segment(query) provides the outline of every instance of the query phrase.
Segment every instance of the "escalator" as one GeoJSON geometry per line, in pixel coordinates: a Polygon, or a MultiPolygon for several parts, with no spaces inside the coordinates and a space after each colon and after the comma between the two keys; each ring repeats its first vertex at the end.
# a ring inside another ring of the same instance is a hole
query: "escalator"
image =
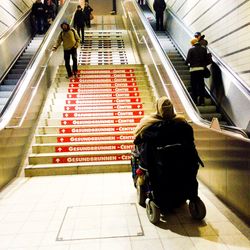
{"type": "Polygon", "coordinates": [[[17,88],[19,79],[20,79],[25,72],[27,67],[33,56],[34,56],[42,41],[44,36],[38,35],[36,35],[29,43],[20,56],[16,61],[9,71],[0,84],[0,113],[2,112],[4,108],[12,94],[15,90],[17,88]]]}
{"type": "MultiPolygon", "coordinates": [[[[184,85],[190,94],[191,92],[189,67],[185,64],[185,60],[175,44],[168,33],[161,31],[155,31],[158,40],[165,54],[166,54],[184,85]]],[[[202,118],[211,122],[213,118],[217,118],[221,125],[234,125],[230,119],[222,109],[220,109],[218,103],[212,97],[208,89],[206,89],[205,104],[204,106],[197,106],[198,109],[202,118]]],[[[146,5],[142,5],[141,9],[143,13],[149,22],[152,28],[155,30],[155,18],[149,7],[146,5]]]]}

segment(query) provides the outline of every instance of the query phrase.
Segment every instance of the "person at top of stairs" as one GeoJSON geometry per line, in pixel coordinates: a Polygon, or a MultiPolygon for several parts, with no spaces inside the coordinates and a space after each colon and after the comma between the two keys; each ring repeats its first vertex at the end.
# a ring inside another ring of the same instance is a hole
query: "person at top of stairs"
{"type": "Polygon", "coordinates": [[[80,38],[77,33],[75,29],[71,28],[67,21],[63,21],[61,25],[62,30],[59,35],[56,43],[51,50],[55,51],[63,42],[64,54],[65,66],[67,71],[67,75],[66,78],[70,78],[74,75],[76,78],[77,74],[77,49],[80,43],[80,38]],[[73,70],[71,70],[70,61],[70,56],[72,56],[73,64],[73,70]]]}
{"type": "Polygon", "coordinates": [[[83,12],[83,10],[80,4],[79,6],[78,4],[77,9],[75,12],[73,21],[74,23],[74,27],[77,31],[80,38],[81,36],[81,43],[84,43],[84,32],[85,20],[85,16],[83,12]]]}

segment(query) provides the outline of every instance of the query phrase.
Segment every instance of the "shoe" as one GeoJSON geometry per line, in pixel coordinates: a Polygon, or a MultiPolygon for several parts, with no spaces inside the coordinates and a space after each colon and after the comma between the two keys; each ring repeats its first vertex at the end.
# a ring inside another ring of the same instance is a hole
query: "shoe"
{"type": "Polygon", "coordinates": [[[68,79],[72,77],[74,75],[69,75],[71,76],[65,76],[66,79],[68,79]]]}
{"type": "Polygon", "coordinates": [[[205,102],[204,97],[199,97],[198,105],[200,106],[204,106],[205,104],[205,102]]]}

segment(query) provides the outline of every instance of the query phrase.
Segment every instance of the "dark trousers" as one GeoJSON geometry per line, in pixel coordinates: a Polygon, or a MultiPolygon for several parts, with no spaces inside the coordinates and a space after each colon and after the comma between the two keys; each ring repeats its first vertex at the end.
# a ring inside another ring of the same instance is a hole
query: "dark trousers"
{"type": "Polygon", "coordinates": [[[86,18],[85,21],[87,27],[90,28],[91,27],[91,23],[90,18],[86,18]]]}
{"type": "Polygon", "coordinates": [[[191,95],[195,103],[199,105],[204,104],[205,90],[204,75],[203,70],[198,70],[200,71],[196,71],[190,72],[190,76],[191,92],[192,92],[191,95]],[[198,99],[199,96],[199,101],[198,99]]]}
{"type": "Polygon", "coordinates": [[[81,39],[82,44],[84,41],[84,25],[82,26],[78,26],[76,27],[77,31],[78,34],[81,39]]]}
{"type": "Polygon", "coordinates": [[[163,11],[157,11],[156,14],[156,30],[160,30],[162,31],[164,30],[163,21],[163,11]]]}
{"type": "Polygon", "coordinates": [[[69,50],[64,50],[64,55],[65,65],[67,72],[67,73],[70,78],[73,74],[77,73],[77,49],[75,48],[73,48],[69,50]],[[73,64],[73,72],[72,72],[70,64],[70,55],[72,56],[73,64]]]}
{"type": "Polygon", "coordinates": [[[44,27],[45,25],[44,18],[39,16],[35,18],[35,23],[36,33],[41,34],[45,33],[44,32],[44,27]]]}

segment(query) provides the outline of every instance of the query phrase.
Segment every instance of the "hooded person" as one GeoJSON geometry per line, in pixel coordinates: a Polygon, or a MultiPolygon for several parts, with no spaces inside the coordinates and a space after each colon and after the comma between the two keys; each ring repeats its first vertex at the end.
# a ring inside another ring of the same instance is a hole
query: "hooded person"
{"type": "MultiPolygon", "coordinates": [[[[142,137],[145,130],[156,123],[166,120],[171,120],[175,118],[177,118],[175,112],[174,113],[174,108],[171,102],[167,97],[163,96],[157,100],[155,107],[156,108],[156,112],[150,115],[143,118],[136,128],[134,132],[135,136],[138,137],[138,136],[142,137]]],[[[184,118],[178,117],[178,119],[182,119],[184,118]]]]}
{"type": "Polygon", "coordinates": [[[61,26],[62,30],[60,33],[55,44],[52,49],[54,51],[63,43],[64,54],[65,66],[67,71],[67,75],[66,78],[70,78],[74,75],[76,78],[77,74],[77,49],[80,43],[80,38],[77,33],[75,29],[70,27],[69,23],[65,20],[61,23],[61,26]],[[70,61],[70,56],[72,57],[73,65],[72,69],[71,70],[70,61]]]}
{"type": "Polygon", "coordinates": [[[156,195],[156,203],[163,207],[169,207],[177,205],[184,201],[186,198],[195,200],[198,196],[198,183],[196,179],[197,172],[199,167],[199,163],[202,164],[195,147],[193,129],[187,122],[184,117],[176,115],[172,102],[165,96],[163,96],[156,101],[156,112],[142,119],[134,131],[135,138],[134,143],[138,151],[140,162],[140,166],[148,171],[154,194],[156,195]],[[187,185],[186,190],[182,190],[182,184],[187,185]],[[175,188],[177,179],[181,184],[175,188]],[[168,195],[164,198],[163,193],[168,195]],[[166,149],[172,150],[169,153],[166,149]]]}

